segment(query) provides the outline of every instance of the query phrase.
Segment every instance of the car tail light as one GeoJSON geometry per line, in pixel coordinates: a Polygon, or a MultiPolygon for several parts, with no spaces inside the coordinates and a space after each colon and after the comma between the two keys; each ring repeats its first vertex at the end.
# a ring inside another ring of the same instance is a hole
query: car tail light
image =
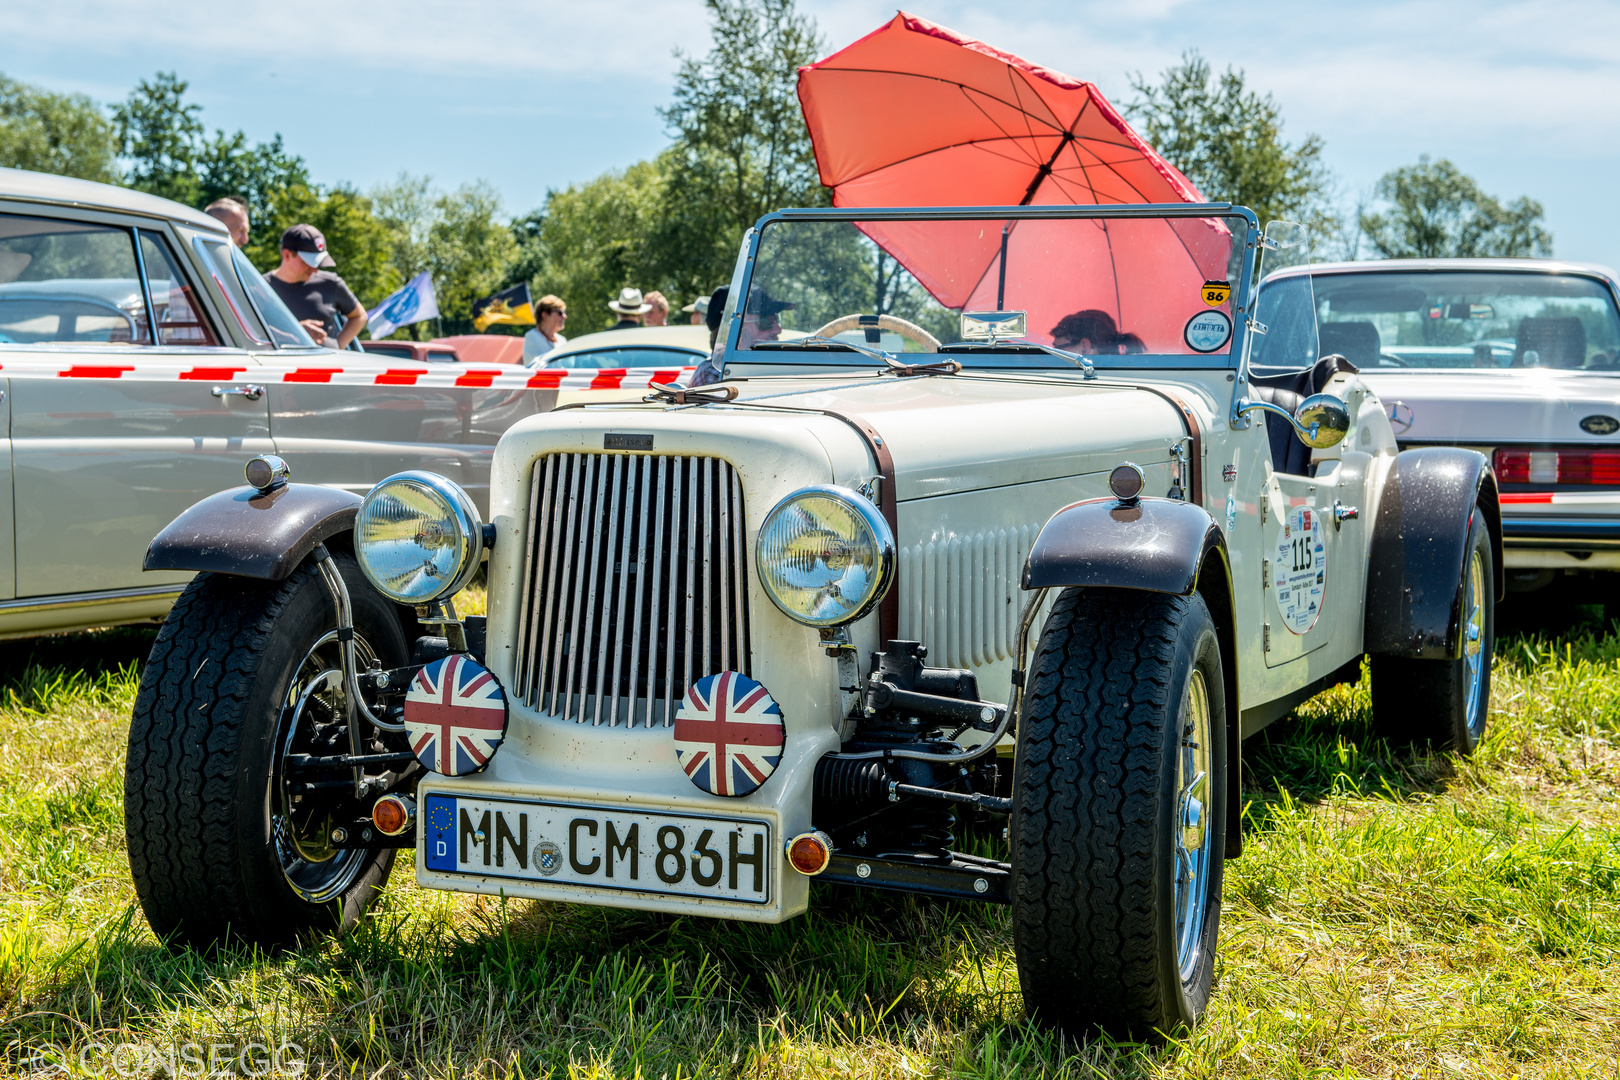
{"type": "Polygon", "coordinates": [[[1498,449],[1494,455],[1493,462],[1498,481],[1505,484],[1557,484],[1620,487],[1620,450],[1594,450],[1576,449],[1542,450],[1498,449]]]}
{"type": "Polygon", "coordinates": [[[386,836],[396,836],[406,831],[414,823],[415,811],[414,801],[407,797],[390,794],[382,796],[374,805],[372,815],[374,825],[386,836]]]}
{"type": "Polygon", "coordinates": [[[824,832],[817,830],[798,835],[788,842],[787,853],[790,864],[796,871],[807,876],[815,876],[823,872],[829,864],[832,852],[832,845],[829,837],[824,832]]]}

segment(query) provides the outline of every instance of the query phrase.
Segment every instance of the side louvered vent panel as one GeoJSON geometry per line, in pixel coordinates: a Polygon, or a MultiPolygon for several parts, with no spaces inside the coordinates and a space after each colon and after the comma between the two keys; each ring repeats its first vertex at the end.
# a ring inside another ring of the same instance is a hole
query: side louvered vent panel
{"type": "Polygon", "coordinates": [[[641,455],[555,454],[538,459],[534,468],[517,671],[517,696],[531,707],[593,725],[670,726],[675,709],[694,680],[722,669],[749,672],[747,586],[742,490],[734,468],[716,458],[641,455]]]}
{"type": "Polygon", "coordinates": [[[1035,524],[963,536],[902,548],[899,553],[900,635],[903,639],[921,641],[929,646],[928,664],[937,666],[979,668],[1013,656],[1024,598],[1019,586],[1022,567],[1040,527],[1035,524]]]}

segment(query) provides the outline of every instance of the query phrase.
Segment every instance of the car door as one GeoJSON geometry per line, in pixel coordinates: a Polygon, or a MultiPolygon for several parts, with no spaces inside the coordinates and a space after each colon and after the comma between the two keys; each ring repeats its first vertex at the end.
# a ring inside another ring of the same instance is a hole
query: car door
{"type": "Polygon", "coordinates": [[[172,232],[160,222],[76,209],[30,209],[22,213],[0,205],[0,363],[56,365],[67,377],[12,377],[10,387],[12,504],[14,508],[15,596],[24,598],[179,586],[190,576],[182,573],[144,574],[141,567],[149,540],[178,514],[206,494],[241,483],[242,464],[251,455],[270,450],[267,402],[240,384],[201,379],[131,377],[179,367],[247,367],[253,363],[244,350],[225,343],[197,285],[196,269],[180,259],[172,232]]]}

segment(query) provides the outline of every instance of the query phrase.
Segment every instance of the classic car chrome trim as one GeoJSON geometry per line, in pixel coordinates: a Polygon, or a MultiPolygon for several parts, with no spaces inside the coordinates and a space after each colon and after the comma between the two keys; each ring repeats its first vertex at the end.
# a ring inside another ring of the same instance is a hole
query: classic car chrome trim
{"type": "Polygon", "coordinates": [[[0,614],[11,614],[40,611],[99,606],[178,596],[185,588],[185,584],[169,585],[89,593],[66,594],[45,598],[29,598],[0,602],[0,614]]]}
{"type": "Polygon", "coordinates": [[[673,724],[673,712],[694,680],[722,669],[749,672],[743,498],[734,466],[720,458],[684,455],[553,453],[537,458],[532,467],[530,522],[525,544],[515,685],[518,698],[534,709],[596,726],[649,727],[673,724]],[[644,640],[647,666],[644,679],[641,665],[644,640]],[[676,648],[687,642],[677,665],[676,648]]]}
{"type": "Polygon", "coordinates": [[[1620,520],[1609,519],[1524,517],[1504,514],[1502,520],[1504,546],[1522,550],[1620,550],[1620,520]]]}

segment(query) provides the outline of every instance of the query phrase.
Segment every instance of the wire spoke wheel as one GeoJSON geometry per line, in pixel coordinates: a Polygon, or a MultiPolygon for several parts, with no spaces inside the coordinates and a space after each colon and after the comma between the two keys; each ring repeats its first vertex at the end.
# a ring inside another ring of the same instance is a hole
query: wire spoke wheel
{"type": "Polygon", "coordinates": [[[1178,968],[1182,981],[1191,979],[1201,955],[1201,937],[1207,898],[1209,874],[1208,812],[1211,736],[1209,694],[1203,671],[1195,668],[1191,673],[1182,707],[1180,744],[1178,750],[1178,826],[1175,839],[1177,868],[1175,900],[1178,968]]]}
{"type": "MultiPolygon", "coordinates": [[[[337,847],[331,834],[341,821],[351,819],[360,809],[351,786],[333,791],[303,791],[304,781],[290,777],[286,762],[290,755],[349,753],[345,690],[341,686],[341,646],[336,631],[330,631],[314,643],[298,663],[284,702],[275,741],[279,749],[275,768],[271,830],[276,856],[289,886],[307,901],[320,904],[346,892],[366,866],[367,850],[337,847]]],[[[363,670],[377,658],[374,650],[361,636],[355,635],[356,661],[363,670]]]]}

